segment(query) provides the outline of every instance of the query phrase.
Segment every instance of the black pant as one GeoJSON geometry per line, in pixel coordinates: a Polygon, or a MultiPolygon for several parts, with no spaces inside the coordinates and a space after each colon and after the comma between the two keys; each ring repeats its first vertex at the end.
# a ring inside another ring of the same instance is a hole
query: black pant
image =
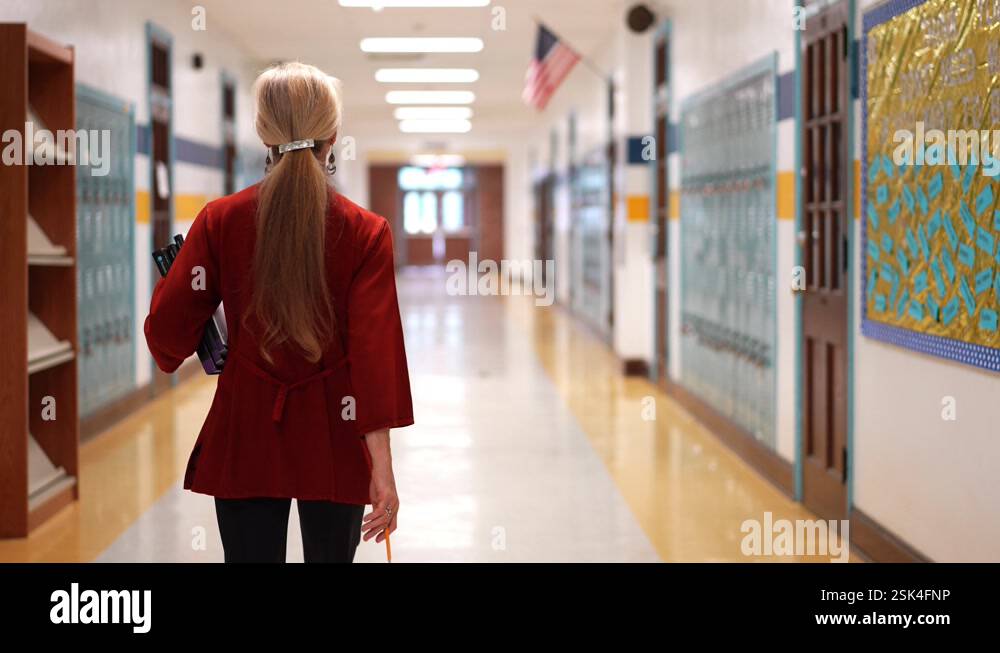
{"type": "MultiPolygon", "coordinates": [[[[287,535],[291,498],[216,499],[216,512],[225,554],[225,562],[285,562],[287,535]]],[[[361,536],[361,528],[364,506],[330,502],[297,500],[305,562],[352,562],[361,536]]]]}

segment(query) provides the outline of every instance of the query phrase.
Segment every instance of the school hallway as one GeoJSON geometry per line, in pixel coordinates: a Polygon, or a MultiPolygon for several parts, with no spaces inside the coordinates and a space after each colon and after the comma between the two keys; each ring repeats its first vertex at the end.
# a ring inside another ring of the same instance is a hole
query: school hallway
{"type": "MultiPolygon", "coordinates": [[[[597,339],[557,307],[538,309],[530,297],[448,297],[442,271],[418,269],[402,271],[399,288],[414,392],[416,425],[392,436],[401,500],[400,529],[392,538],[394,562],[629,562],[742,560],[740,525],[747,516],[772,512],[775,519],[813,518],[745,465],[681,408],[646,381],[625,378],[597,339]],[[643,398],[656,398],[656,420],[643,419],[643,398]]],[[[181,385],[81,448],[81,500],[23,541],[0,541],[0,559],[7,561],[222,562],[213,498],[181,489],[184,464],[214,393],[214,381],[200,378],[181,385]]],[[[288,561],[302,562],[301,541],[294,509],[289,526],[288,561]]],[[[384,546],[362,542],[357,562],[385,562],[384,546]]]]}
{"type": "MultiPolygon", "coordinates": [[[[979,127],[1000,126],[1000,2],[973,0],[311,0],[6,0],[0,8],[0,244],[0,334],[0,562],[221,562],[224,558],[213,497],[182,489],[186,467],[221,380],[257,399],[232,414],[254,423],[247,438],[205,439],[213,455],[199,481],[232,494],[305,488],[364,501],[372,445],[391,423],[392,462],[400,498],[399,529],[391,539],[393,562],[1000,562],[1000,501],[996,482],[1000,331],[1000,186],[976,148],[950,146],[973,114],[979,127]],[[192,265],[191,290],[219,290],[202,308],[246,321],[237,301],[272,246],[311,246],[312,275],[283,263],[272,310],[291,306],[327,262],[338,316],[363,315],[323,345],[344,355],[307,375],[277,373],[261,359],[218,376],[228,337],[222,315],[185,321],[190,305],[160,306],[158,339],[203,337],[199,348],[152,356],[147,321],[156,288],[187,297],[187,278],[169,267],[192,251],[216,266],[192,265]],[[329,222],[311,221],[310,237],[260,238],[249,266],[250,242],[267,220],[259,198],[287,154],[307,150],[317,199],[324,190],[329,222]],[[262,78],[309,74],[324,92],[325,133],[264,136],[262,78]],[[311,431],[317,449],[267,438],[283,419],[334,417],[344,381],[379,417],[311,431]],[[390,288],[394,269],[406,354],[403,358],[390,288]],[[360,445],[340,432],[379,427],[360,445]],[[302,385],[340,373],[318,394],[302,385]],[[245,222],[228,211],[237,196],[245,222]]],[[[288,561],[304,560],[295,509],[287,540],[288,561]]],[[[357,562],[386,563],[383,544],[361,543],[357,562]]],[[[210,436],[233,423],[220,416],[210,436]]]]}

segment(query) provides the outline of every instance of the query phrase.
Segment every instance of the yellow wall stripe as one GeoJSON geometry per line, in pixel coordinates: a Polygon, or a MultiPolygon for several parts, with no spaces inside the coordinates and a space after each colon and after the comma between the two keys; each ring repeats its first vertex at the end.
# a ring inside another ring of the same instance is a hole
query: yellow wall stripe
{"type": "MultiPolygon", "coordinates": [[[[796,211],[795,178],[794,170],[777,171],[776,188],[777,218],[781,220],[794,220],[796,211]]],[[[861,166],[859,160],[853,160],[853,188],[854,218],[859,220],[861,213],[861,166]]],[[[673,220],[680,219],[680,191],[672,188],[669,193],[669,204],[668,217],[673,220]]],[[[648,215],[649,198],[643,198],[646,202],[645,210],[648,215]]],[[[639,196],[634,196],[629,198],[630,205],[629,210],[631,219],[631,201],[639,196]]]]}
{"type": "Polygon", "coordinates": [[[778,171],[777,176],[777,218],[780,220],[794,220],[795,216],[795,176],[793,171],[778,171]]]}
{"type": "MultiPolygon", "coordinates": [[[[174,197],[175,211],[175,221],[193,221],[201,210],[214,197],[201,194],[179,194],[174,197]]],[[[151,196],[149,191],[140,190],[136,192],[136,222],[140,224],[146,224],[150,223],[151,207],[151,196]]]]}
{"type": "Polygon", "coordinates": [[[627,220],[631,222],[639,222],[648,221],[649,217],[649,211],[650,201],[648,196],[644,195],[634,195],[626,197],[627,216],[627,220]]]}
{"type": "Polygon", "coordinates": [[[137,191],[135,200],[136,204],[136,222],[142,224],[148,224],[150,221],[151,208],[150,207],[151,197],[149,191],[140,190],[137,191]]]}
{"type": "Polygon", "coordinates": [[[860,182],[861,168],[859,160],[854,160],[854,218],[857,219],[860,217],[861,208],[861,184],[860,182]]]}
{"type": "Polygon", "coordinates": [[[205,195],[191,194],[179,194],[174,197],[175,215],[175,219],[179,221],[193,221],[201,210],[209,201],[210,197],[205,195]]]}

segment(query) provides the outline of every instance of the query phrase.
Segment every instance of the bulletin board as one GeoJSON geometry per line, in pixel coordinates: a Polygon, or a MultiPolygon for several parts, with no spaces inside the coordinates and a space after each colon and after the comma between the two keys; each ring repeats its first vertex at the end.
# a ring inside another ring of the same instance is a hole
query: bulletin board
{"type": "Polygon", "coordinates": [[[929,354],[1000,372],[1000,331],[998,327],[1000,269],[1000,177],[987,176],[980,146],[969,148],[964,136],[948,142],[927,137],[936,129],[944,136],[1000,128],[1000,3],[990,0],[894,0],[863,15],[862,63],[861,227],[862,239],[862,331],[863,335],[929,354]],[[913,147],[898,150],[900,129],[912,134],[913,147]]]}
{"type": "Polygon", "coordinates": [[[775,448],[776,232],[776,58],[771,55],[682,104],[680,129],[681,163],[680,235],[681,269],[681,380],[684,385],[770,448],[775,448]]]}

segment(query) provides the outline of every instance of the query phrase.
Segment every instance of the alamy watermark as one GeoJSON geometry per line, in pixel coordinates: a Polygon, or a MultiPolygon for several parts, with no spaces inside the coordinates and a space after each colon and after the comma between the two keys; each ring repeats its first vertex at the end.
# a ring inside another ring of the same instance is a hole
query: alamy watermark
{"type": "Polygon", "coordinates": [[[741,543],[741,551],[747,557],[770,556],[830,556],[833,562],[847,562],[849,558],[849,531],[850,525],[848,520],[840,520],[839,527],[837,520],[794,520],[782,519],[774,520],[772,512],[765,512],[763,521],[755,519],[748,519],[743,522],[740,529],[745,535],[741,543]]]}
{"type": "Polygon", "coordinates": [[[892,159],[896,166],[911,165],[946,165],[953,166],[978,165],[982,163],[982,174],[991,177],[1000,174],[1000,130],[950,129],[946,131],[938,129],[925,130],[925,122],[916,122],[914,130],[902,129],[895,131],[893,138],[894,146],[892,159]]]}
{"type": "Polygon", "coordinates": [[[58,130],[54,132],[44,128],[37,128],[34,122],[26,121],[23,130],[11,129],[5,130],[0,138],[0,162],[7,166],[36,165],[84,165],[89,166],[91,176],[99,177],[108,175],[110,171],[111,137],[111,130],[58,130]]]}
{"type": "Polygon", "coordinates": [[[551,306],[554,301],[554,260],[518,260],[502,259],[499,264],[491,259],[478,260],[478,252],[471,251],[468,262],[458,259],[449,260],[445,267],[449,275],[446,281],[446,293],[451,296],[461,296],[534,295],[536,306],[551,306]]]}

